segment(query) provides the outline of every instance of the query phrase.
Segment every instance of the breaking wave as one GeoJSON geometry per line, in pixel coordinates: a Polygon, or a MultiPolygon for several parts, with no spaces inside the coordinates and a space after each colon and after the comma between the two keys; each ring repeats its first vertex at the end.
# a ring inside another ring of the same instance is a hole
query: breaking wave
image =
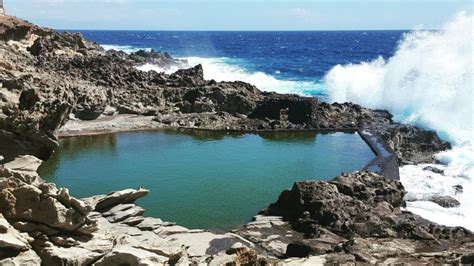
{"type": "Polygon", "coordinates": [[[271,75],[259,71],[253,72],[246,69],[238,64],[233,64],[231,59],[223,57],[218,58],[187,57],[186,59],[191,67],[199,64],[203,64],[204,78],[209,80],[213,79],[217,81],[243,81],[256,86],[263,91],[272,91],[282,93],[293,93],[303,95],[317,95],[324,91],[322,84],[316,82],[304,81],[294,81],[277,79],[271,75]]]}
{"type": "Polygon", "coordinates": [[[101,46],[106,50],[111,50],[122,51],[129,54],[132,53],[136,52],[140,50],[151,51],[151,48],[141,48],[129,45],[119,45],[107,44],[103,44],[99,46],[101,46]]]}
{"type": "MultiPolygon", "coordinates": [[[[201,64],[203,67],[204,77],[207,81],[213,79],[219,82],[222,81],[243,81],[254,85],[264,91],[270,91],[282,93],[291,93],[303,95],[319,95],[325,91],[324,87],[321,83],[305,81],[294,81],[277,79],[271,75],[258,71],[254,72],[250,71],[236,63],[232,63],[233,59],[223,57],[215,58],[193,57],[178,58],[181,59],[185,59],[188,63],[187,67],[192,67],[201,64]]],[[[178,70],[178,67],[165,68],[150,64],[146,64],[136,68],[145,71],[154,70],[158,72],[163,72],[170,74],[178,70]]]]}
{"type": "MultiPolygon", "coordinates": [[[[208,80],[213,79],[217,81],[243,81],[256,86],[263,91],[272,91],[282,93],[292,93],[302,95],[321,95],[325,90],[321,82],[284,80],[275,78],[274,76],[258,71],[251,72],[243,66],[243,62],[234,63],[235,59],[223,57],[214,58],[198,57],[184,57],[178,59],[184,59],[188,61],[187,67],[192,67],[199,64],[203,64],[204,78],[208,80]]],[[[179,68],[178,66],[164,67],[151,64],[146,64],[137,67],[139,70],[148,71],[152,70],[169,74],[176,72],[179,68]]],[[[133,46],[123,45],[100,45],[107,50],[118,50],[130,53],[143,49],[148,51],[152,48],[138,48],[133,46]]],[[[277,75],[280,72],[276,71],[277,75]]]]}
{"type": "Polygon", "coordinates": [[[405,166],[401,168],[401,180],[407,189],[408,209],[438,223],[453,225],[461,225],[474,231],[474,186],[473,107],[474,103],[473,86],[473,51],[474,47],[473,16],[459,13],[453,20],[447,23],[438,31],[417,30],[405,35],[401,41],[394,56],[388,59],[379,58],[371,62],[363,62],[359,64],[337,65],[328,72],[324,79],[330,100],[340,102],[354,102],[369,107],[389,110],[397,121],[407,123],[434,130],[444,139],[453,143],[453,149],[436,155],[437,159],[445,165],[440,166],[445,172],[444,177],[422,169],[427,165],[405,166]],[[443,208],[426,200],[431,196],[448,195],[453,197],[461,203],[460,207],[452,208],[443,208]],[[452,186],[461,185],[464,191],[458,194],[452,186]]]}

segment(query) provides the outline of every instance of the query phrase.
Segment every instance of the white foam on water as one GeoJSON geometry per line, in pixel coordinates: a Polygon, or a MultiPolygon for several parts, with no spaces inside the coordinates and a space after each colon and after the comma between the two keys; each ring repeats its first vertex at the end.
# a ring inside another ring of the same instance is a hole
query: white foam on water
{"type": "Polygon", "coordinates": [[[147,63],[146,64],[136,67],[138,69],[142,71],[151,71],[151,70],[155,71],[159,73],[163,72],[167,74],[171,74],[175,72],[180,69],[178,66],[172,65],[174,66],[165,67],[161,67],[153,64],[147,63]]]}
{"type": "Polygon", "coordinates": [[[330,99],[339,102],[354,102],[369,107],[389,110],[397,121],[407,123],[434,130],[444,139],[453,143],[453,149],[436,155],[437,159],[446,165],[441,166],[445,171],[445,176],[439,176],[429,171],[421,170],[426,165],[406,166],[400,168],[401,180],[408,192],[407,199],[416,200],[408,203],[408,210],[441,224],[458,225],[474,230],[474,141],[473,107],[474,103],[473,84],[474,69],[473,64],[474,37],[473,16],[462,12],[438,31],[429,31],[417,30],[405,35],[401,41],[394,56],[386,60],[379,58],[371,62],[363,62],[359,64],[337,65],[328,72],[324,79],[330,99]],[[459,208],[443,208],[431,202],[426,201],[429,195],[450,195],[459,200],[461,204],[459,208]],[[461,184],[465,191],[461,194],[455,195],[451,186],[461,184]]]}
{"type": "Polygon", "coordinates": [[[140,50],[151,51],[151,48],[140,48],[132,46],[126,45],[109,45],[105,44],[103,45],[99,45],[106,50],[111,50],[122,51],[126,53],[131,53],[136,52],[140,50]]]}
{"type": "MultiPolygon", "coordinates": [[[[188,61],[187,67],[192,67],[199,64],[203,65],[204,78],[208,80],[213,79],[217,81],[243,81],[256,86],[263,91],[270,91],[282,93],[290,93],[309,96],[318,94],[326,90],[320,82],[283,80],[278,79],[266,73],[258,71],[252,72],[237,64],[229,64],[230,58],[222,57],[215,58],[197,57],[184,57],[178,59],[184,59],[188,61]]],[[[179,68],[175,66],[167,68],[160,66],[147,63],[136,68],[143,71],[148,71],[153,70],[157,72],[162,72],[169,74],[176,72],[179,68]]],[[[100,45],[107,50],[116,50],[123,51],[127,53],[131,53],[140,50],[150,51],[152,48],[141,48],[125,45],[100,45]]],[[[275,74],[280,74],[280,71],[276,71],[275,74]]]]}
{"type": "MultiPolygon", "coordinates": [[[[188,65],[185,67],[192,67],[201,64],[203,67],[204,77],[207,81],[213,79],[219,82],[222,81],[243,81],[253,85],[264,91],[269,91],[283,93],[290,93],[302,95],[314,95],[326,91],[321,83],[305,81],[294,81],[278,79],[268,74],[261,72],[251,72],[240,66],[233,64],[227,63],[228,58],[215,58],[193,57],[184,57],[178,59],[183,59],[188,61],[188,65]]],[[[153,70],[157,72],[163,72],[169,74],[173,73],[179,69],[179,68],[175,66],[167,68],[151,64],[145,64],[136,68],[143,71],[148,71],[153,70]]]]}
{"type": "Polygon", "coordinates": [[[321,84],[315,82],[303,81],[294,81],[278,79],[271,75],[258,71],[252,72],[237,64],[231,64],[227,62],[231,59],[225,57],[215,58],[192,57],[182,58],[188,60],[190,66],[194,66],[198,64],[202,64],[204,73],[204,78],[208,80],[213,79],[217,81],[243,81],[254,85],[264,91],[270,91],[282,93],[291,93],[303,95],[307,95],[317,93],[323,91],[323,88],[321,84]]]}

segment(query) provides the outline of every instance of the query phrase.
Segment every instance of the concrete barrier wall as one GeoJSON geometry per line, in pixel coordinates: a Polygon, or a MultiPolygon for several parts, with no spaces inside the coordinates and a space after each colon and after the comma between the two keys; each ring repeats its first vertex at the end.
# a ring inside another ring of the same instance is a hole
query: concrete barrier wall
{"type": "Polygon", "coordinates": [[[358,132],[361,137],[369,146],[373,151],[375,153],[376,157],[365,166],[361,171],[368,171],[376,173],[384,176],[389,179],[393,179],[398,180],[400,179],[399,173],[398,158],[391,148],[387,145],[387,143],[374,133],[367,127],[358,128],[358,132]]]}

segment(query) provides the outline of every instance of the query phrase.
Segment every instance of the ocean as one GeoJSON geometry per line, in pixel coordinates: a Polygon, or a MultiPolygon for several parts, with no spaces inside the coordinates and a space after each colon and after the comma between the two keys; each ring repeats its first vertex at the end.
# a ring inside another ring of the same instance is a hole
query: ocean
{"type": "MultiPolygon", "coordinates": [[[[187,59],[190,65],[201,63],[204,67],[205,78],[220,81],[242,80],[251,83],[264,90],[286,93],[295,93],[326,97],[322,81],[326,73],[334,66],[340,64],[354,64],[364,61],[371,61],[379,57],[390,58],[394,53],[398,43],[405,31],[326,31],[262,32],[212,31],[208,32],[170,31],[81,31],[86,38],[93,40],[107,48],[132,52],[140,49],[170,52],[171,56],[187,59]]],[[[149,65],[148,69],[161,70],[149,65]]]]}
{"type": "MultiPolygon", "coordinates": [[[[443,165],[436,165],[445,171],[444,176],[421,170],[428,165],[401,166],[401,180],[408,192],[408,210],[441,224],[458,225],[474,230],[474,188],[473,107],[474,103],[473,84],[474,70],[473,63],[474,37],[472,16],[460,13],[439,30],[391,31],[235,32],[137,31],[80,31],[87,38],[95,41],[107,49],[114,49],[132,52],[141,49],[168,51],[175,57],[187,59],[190,67],[199,63],[203,65],[205,78],[220,81],[242,80],[253,84],[262,90],[313,96],[329,102],[354,102],[370,108],[386,109],[392,113],[396,121],[411,124],[436,131],[442,138],[454,144],[452,150],[435,155],[443,165]],[[443,208],[426,199],[438,195],[450,195],[462,204],[455,208],[443,208]],[[456,192],[455,185],[463,186],[463,193],[456,192]]],[[[175,69],[161,69],[157,66],[145,65],[139,69],[171,72],[175,69]]]]}

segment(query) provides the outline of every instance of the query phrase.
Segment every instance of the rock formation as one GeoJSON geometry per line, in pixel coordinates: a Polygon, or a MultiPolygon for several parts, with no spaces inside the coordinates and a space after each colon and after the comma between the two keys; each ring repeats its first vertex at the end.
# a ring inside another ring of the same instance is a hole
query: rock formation
{"type": "Polygon", "coordinates": [[[382,176],[368,172],[357,172],[337,177],[330,181],[312,181],[296,182],[291,189],[282,192],[277,202],[273,203],[237,233],[253,242],[264,252],[281,258],[302,257],[300,262],[311,263],[313,257],[319,257],[319,264],[343,263],[396,264],[444,263],[455,264],[461,263],[472,263],[472,256],[474,249],[474,235],[469,231],[460,227],[449,227],[437,225],[409,212],[403,211],[405,190],[399,181],[386,179],[382,176]]]}
{"type": "MultiPolygon", "coordinates": [[[[450,148],[449,144],[441,141],[435,133],[410,126],[393,123],[389,112],[368,109],[351,103],[325,103],[313,98],[262,92],[252,85],[242,82],[219,82],[204,79],[202,66],[182,69],[172,74],[139,71],[136,67],[148,63],[180,68],[187,63],[174,59],[167,53],[140,51],[132,54],[116,51],[108,51],[76,34],[55,32],[9,16],[0,16],[0,154],[5,157],[5,167],[0,166],[0,265],[42,264],[47,265],[115,265],[120,262],[135,265],[207,263],[213,265],[232,264],[261,265],[275,263],[295,264],[366,263],[473,263],[473,234],[465,229],[439,226],[403,211],[405,190],[397,180],[397,163],[433,162],[433,153],[450,148]],[[134,204],[135,200],[146,195],[148,190],[125,190],[78,200],[65,189],[46,182],[36,174],[37,163],[47,159],[58,146],[57,132],[69,121],[94,120],[118,115],[150,116],[145,126],[234,130],[246,131],[311,129],[316,130],[365,130],[383,141],[384,149],[371,146],[381,154],[366,170],[383,174],[388,178],[372,173],[363,172],[340,176],[330,182],[316,181],[298,182],[264,212],[235,233],[217,233],[190,229],[154,218],[143,216],[145,210],[134,204]]],[[[446,199],[435,199],[441,204],[455,204],[446,199]]]]}

